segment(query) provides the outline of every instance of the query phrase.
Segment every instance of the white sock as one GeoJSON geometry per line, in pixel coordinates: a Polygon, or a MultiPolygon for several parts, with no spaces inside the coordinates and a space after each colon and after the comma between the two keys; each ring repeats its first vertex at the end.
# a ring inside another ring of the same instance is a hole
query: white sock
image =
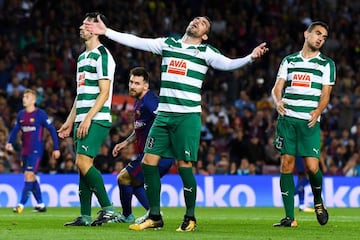
{"type": "Polygon", "coordinates": [[[36,207],[43,208],[45,207],[45,204],[43,203],[39,203],[41,204],[37,204],[36,207]]]}

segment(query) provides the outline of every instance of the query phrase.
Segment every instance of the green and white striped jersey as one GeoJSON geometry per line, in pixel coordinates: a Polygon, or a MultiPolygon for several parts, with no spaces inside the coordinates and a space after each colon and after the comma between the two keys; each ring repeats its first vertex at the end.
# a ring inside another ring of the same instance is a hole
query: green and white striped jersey
{"type": "MultiPolygon", "coordinates": [[[[301,52],[297,52],[285,57],[282,61],[280,65],[277,77],[285,79],[285,88],[282,100],[287,103],[284,107],[286,108],[286,116],[292,117],[300,119],[309,120],[311,111],[318,107],[319,102],[323,85],[335,85],[336,73],[335,64],[333,60],[321,53],[310,59],[306,59],[301,56],[301,52]]],[[[320,116],[317,120],[320,121],[320,116]]]]}
{"type": "Polygon", "coordinates": [[[107,126],[111,126],[111,115],[110,113],[111,109],[114,75],[116,63],[110,53],[101,43],[98,47],[88,52],[84,52],[78,57],[77,64],[77,75],[76,77],[77,85],[76,117],[75,122],[82,122],[90,109],[95,103],[96,99],[100,93],[99,82],[100,79],[106,79],[111,81],[111,85],[108,99],[98,113],[93,117],[93,121],[96,121],[103,125],[107,126]]]}
{"type": "Polygon", "coordinates": [[[168,45],[162,48],[162,65],[160,99],[158,109],[158,111],[181,113],[197,112],[201,112],[201,89],[208,67],[206,59],[206,53],[209,51],[218,51],[207,45],[191,46],[187,46],[182,43],[171,38],[167,38],[165,42],[168,45]]]}
{"type": "Polygon", "coordinates": [[[242,67],[252,62],[251,54],[241,58],[230,59],[222,54],[215,48],[207,44],[202,44],[192,45],[184,43],[182,39],[178,39],[170,37],[158,38],[143,38],[130,34],[118,32],[108,28],[105,35],[111,39],[117,42],[136,49],[148,51],[162,56],[162,69],[161,79],[160,100],[158,108],[158,112],[178,113],[188,113],[201,112],[201,89],[207,71],[209,67],[219,70],[226,71],[234,70],[242,67]]]}

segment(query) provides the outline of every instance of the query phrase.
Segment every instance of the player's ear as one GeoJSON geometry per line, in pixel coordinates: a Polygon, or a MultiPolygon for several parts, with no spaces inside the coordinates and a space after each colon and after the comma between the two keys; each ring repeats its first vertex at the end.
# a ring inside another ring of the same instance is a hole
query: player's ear
{"type": "Polygon", "coordinates": [[[145,82],[144,85],[144,89],[147,90],[148,90],[150,86],[148,82],[145,82]]]}
{"type": "Polygon", "coordinates": [[[309,33],[306,29],[306,31],[304,31],[304,38],[307,39],[309,33]]]}
{"type": "Polygon", "coordinates": [[[202,40],[204,41],[208,40],[208,36],[209,35],[205,34],[203,35],[202,36],[202,40]]]}

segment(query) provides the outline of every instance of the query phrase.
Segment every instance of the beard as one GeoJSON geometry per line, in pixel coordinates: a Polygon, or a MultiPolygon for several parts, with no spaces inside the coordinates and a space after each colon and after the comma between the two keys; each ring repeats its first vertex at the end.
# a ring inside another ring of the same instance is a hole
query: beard
{"type": "Polygon", "coordinates": [[[315,45],[308,43],[307,45],[309,49],[313,52],[319,51],[321,47],[320,45],[320,47],[316,47],[315,45]]]}
{"type": "Polygon", "coordinates": [[[131,90],[129,92],[129,96],[133,97],[134,98],[138,99],[141,94],[136,92],[137,91],[131,90]]]}
{"type": "Polygon", "coordinates": [[[186,30],[186,35],[190,36],[188,37],[193,37],[193,38],[197,37],[196,33],[197,32],[193,31],[192,27],[188,27],[186,30]]]}

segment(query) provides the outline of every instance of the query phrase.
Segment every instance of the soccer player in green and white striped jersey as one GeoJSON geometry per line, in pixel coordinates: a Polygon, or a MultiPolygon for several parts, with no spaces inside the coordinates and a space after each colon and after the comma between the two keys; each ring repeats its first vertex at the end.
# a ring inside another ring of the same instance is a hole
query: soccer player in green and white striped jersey
{"type": "Polygon", "coordinates": [[[330,98],[332,87],[335,83],[336,74],[335,63],[331,59],[320,52],[321,47],[324,45],[328,35],[328,25],[319,21],[311,23],[304,33],[305,40],[301,51],[286,56],[281,63],[279,69],[276,82],[272,90],[272,96],[274,100],[276,108],[279,114],[274,145],[281,152],[281,163],[280,186],[285,212],[285,217],[278,223],[273,225],[277,227],[297,227],[297,222],[294,215],[294,193],[295,189],[293,175],[296,156],[303,157],[305,162],[314,198],[315,211],[319,224],[324,225],[328,222],[328,213],[324,205],[322,197],[322,173],[319,167],[321,133],[320,126],[320,118],[323,111],[327,106],[330,98]]]}
{"type": "MultiPolygon", "coordinates": [[[[110,114],[115,67],[115,62],[112,56],[105,46],[100,43],[99,36],[86,30],[83,22],[80,28],[80,37],[84,40],[86,48],[84,52],[78,57],[76,78],[77,88],[77,95],[70,113],[66,121],[58,131],[59,138],[69,137],[73,127],[75,149],[77,154],[76,159],[76,165],[79,170],[79,185],[80,211],[81,215],[73,221],[64,224],[67,226],[97,226],[107,222],[113,219],[118,215],[111,203],[105,189],[103,179],[99,171],[93,166],[93,161],[99,150],[101,145],[107,136],[111,126],[111,116],[110,114]],[[92,221],[91,214],[91,199],[94,192],[102,209],[99,214],[96,220],[92,221]]],[[[97,21],[97,16],[104,20],[104,16],[96,12],[86,14],[84,21],[97,21]]]]}
{"type": "Polygon", "coordinates": [[[148,228],[163,228],[163,222],[160,212],[160,190],[161,184],[157,166],[161,157],[175,158],[177,160],[178,170],[182,180],[186,209],[184,220],[176,231],[193,231],[196,227],[195,210],[197,185],[192,168],[192,163],[197,161],[198,148],[200,140],[201,124],[200,114],[201,110],[201,90],[206,73],[209,67],[228,71],[240,68],[259,58],[268,51],[265,43],[260,44],[247,57],[231,59],[223,55],[215,48],[202,42],[208,39],[211,28],[211,21],[206,16],[194,18],[188,25],[182,38],[165,37],[152,39],[148,38],[143,38],[130,34],[118,32],[108,28],[100,19],[98,23],[91,22],[85,23],[88,30],[96,34],[104,34],[109,38],[121,44],[137,49],[151,52],[162,56],[162,66],[160,97],[157,116],[148,135],[142,167],[144,173],[146,194],[149,201],[150,209],[149,218],[139,224],[129,225],[130,230],[142,230],[148,228]]]}

